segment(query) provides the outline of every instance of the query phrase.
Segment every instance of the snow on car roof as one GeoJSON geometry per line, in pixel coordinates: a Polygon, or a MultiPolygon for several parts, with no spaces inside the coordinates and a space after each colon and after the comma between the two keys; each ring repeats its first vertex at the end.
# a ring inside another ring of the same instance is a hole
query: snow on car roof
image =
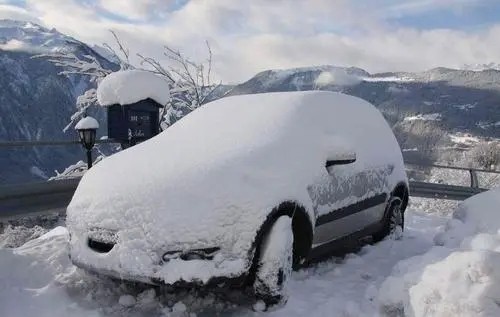
{"type": "Polygon", "coordinates": [[[139,70],[125,70],[112,73],[106,76],[100,83],[97,90],[97,95],[98,101],[101,106],[108,106],[116,104],[124,105],[131,104],[150,98],[162,105],[166,105],[170,99],[170,95],[168,83],[161,77],[151,72],[139,70]]]}

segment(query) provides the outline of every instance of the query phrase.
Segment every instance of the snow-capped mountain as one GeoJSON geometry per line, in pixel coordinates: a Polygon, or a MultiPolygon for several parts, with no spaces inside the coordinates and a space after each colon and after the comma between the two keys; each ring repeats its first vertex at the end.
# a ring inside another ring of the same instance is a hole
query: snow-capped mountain
{"type": "MultiPolygon", "coordinates": [[[[284,70],[272,70],[261,72],[246,82],[236,86],[227,94],[231,95],[277,91],[288,91],[317,89],[339,91],[357,96],[369,101],[379,107],[393,123],[403,122],[406,117],[417,116],[425,118],[427,114],[438,114],[446,130],[461,130],[495,138],[500,137],[500,131],[495,125],[500,119],[500,71],[491,69],[480,71],[460,70],[444,68],[436,68],[425,72],[413,73],[408,72],[371,74],[359,68],[345,68],[329,66],[322,66],[284,70]],[[322,77],[330,80],[320,85],[322,77]],[[346,77],[350,78],[346,84],[346,77]]],[[[416,120],[405,120],[408,122],[416,120]]]]}
{"type": "Polygon", "coordinates": [[[75,47],[81,45],[82,43],[66,35],[60,33],[55,29],[48,29],[33,23],[4,19],[0,19],[0,49],[7,51],[35,52],[39,53],[46,52],[69,51],[74,51],[75,47]]]}
{"type": "Polygon", "coordinates": [[[467,70],[477,71],[481,71],[491,69],[496,70],[500,70],[500,63],[496,63],[492,62],[491,63],[475,64],[466,64],[462,66],[462,69],[467,70]]]}
{"type": "MultiPolygon", "coordinates": [[[[415,148],[415,142],[422,142],[422,133],[459,134],[487,137],[500,138],[500,71],[495,69],[498,65],[488,64],[481,70],[437,68],[418,73],[394,72],[371,74],[362,69],[353,67],[322,66],[263,71],[247,81],[235,86],[223,85],[213,94],[214,99],[227,95],[318,89],[344,92],[364,99],[379,107],[393,127],[403,147],[409,149],[415,148]]],[[[73,53],[79,56],[93,55],[108,68],[116,68],[115,64],[109,61],[107,51],[101,47],[91,47],[54,29],[48,29],[32,23],[0,19],[0,101],[0,141],[11,140],[46,140],[77,139],[71,128],[66,134],[62,132],[75,108],[76,97],[93,85],[85,76],[64,77],[58,74],[59,70],[50,62],[33,56],[42,53],[64,51],[73,53]]],[[[61,170],[83,158],[79,145],[61,147],[17,148],[0,148],[0,183],[21,182],[53,175],[55,169],[61,170]]],[[[92,115],[101,123],[101,131],[106,131],[105,113],[99,112],[92,115]]]]}
{"type": "Polygon", "coordinates": [[[500,71],[492,69],[479,71],[438,68],[416,73],[404,72],[394,72],[371,74],[359,68],[346,68],[330,66],[322,66],[283,70],[272,70],[261,72],[249,80],[232,88],[226,95],[259,93],[275,91],[288,91],[317,89],[343,92],[365,99],[378,107],[392,126],[395,133],[403,149],[419,149],[403,153],[407,159],[420,161],[436,159],[443,154],[441,148],[464,149],[465,144],[456,144],[451,136],[464,134],[487,138],[500,138],[500,71]]]}
{"type": "MultiPolygon", "coordinates": [[[[75,108],[76,97],[93,85],[85,76],[65,77],[57,74],[61,71],[46,59],[32,57],[41,53],[66,51],[79,55],[93,55],[108,67],[115,67],[85,44],[58,32],[31,23],[0,19],[0,141],[25,140],[75,140],[77,137],[74,131],[62,132],[75,108]]],[[[56,147],[0,148],[0,184],[5,183],[30,181],[53,175],[55,169],[62,170],[69,165],[83,158],[82,150],[76,146],[56,147]]],[[[92,114],[104,124],[105,118],[103,112],[92,114]]]]}

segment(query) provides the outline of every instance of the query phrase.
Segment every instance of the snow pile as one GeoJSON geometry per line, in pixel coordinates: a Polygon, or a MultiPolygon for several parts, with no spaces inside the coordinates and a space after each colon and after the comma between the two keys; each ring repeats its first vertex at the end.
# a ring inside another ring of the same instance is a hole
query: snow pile
{"type": "Polygon", "coordinates": [[[92,129],[97,129],[99,128],[99,124],[98,122],[95,118],[88,116],[87,116],[83,118],[75,125],[75,130],[92,129]]]}
{"type": "Polygon", "coordinates": [[[476,195],[466,200],[459,205],[453,214],[453,218],[451,219],[442,233],[436,236],[435,240],[438,245],[454,247],[465,238],[474,234],[483,233],[496,234],[500,228],[500,188],[496,188],[481,194],[476,195]]]}
{"type": "Polygon", "coordinates": [[[359,84],[361,80],[357,75],[347,73],[345,69],[339,68],[337,69],[333,69],[328,71],[324,71],[319,74],[315,81],[316,86],[321,87],[330,85],[343,86],[351,86],[359,84]]]}
{"type": "MultiPolygon", "coordinates": [[[[325,162],[356,143],[357,159],[346,171],[339,166],[339,172],[379,171],[381,166],[392,164],[393,168],[383,185],[392,189],[399,181],[406,181],[401,153],[395,137],[379,111],[367,102],[357,98],[337,93],[315,91],[260,94],[228,97],[207,104],[196,110],[168,129],[150,140],[106,158],[84,175],[67,210],[67,224],[72,236],[72,260],[83,265],[140,278],[155,277],[168,283],[183,279],[187,281],[197,280],[204,282],[215,276],[237,277],[248,270],[252,256],[251,249],[257,233],[270,211],[284,201],[294,200],[303,205],[308,213],[314,212],[307,186],[332,179],[325,168],[325,162]],[[120,242],[105,257],[88,248],[86,236],[91,228],[99,228],[116,233],[120,242]],[[162,253],[171,251],[212,248],[221,248],[213,261],[184,261],[176,259],[160,266],[162,253]],[[368,130],[371,138],[365,137],[368,130]]],[[[361,198],[351,195],[338,203],[347,205],[361,198]]]]}
{"type": "Polygon", "coordinates": [[[169,85],[162,77],[151,72],[139,70],[125,70],[112,73],[106,76],[100,83],[97,90],[97,95],[98,101],[101,106],[108,106],[118,104],[123,105],[132,104],[149,98],[164,106],[169,102],[170,96],[169,85]]]}
{"type": "Polygon", "coordinates": [[[405,260],[396,265],[391,276],[386,279],[379,289],[379,299],[382,313],[388,315],[427,316],[500,316],[500,215],[498,207],[500,203],[500,189],[497,188],[470,198],[459,205],[452,218],[446,225],[443,232],[436,235],[434,240],[437,245],[425,254],[405,260]]]}

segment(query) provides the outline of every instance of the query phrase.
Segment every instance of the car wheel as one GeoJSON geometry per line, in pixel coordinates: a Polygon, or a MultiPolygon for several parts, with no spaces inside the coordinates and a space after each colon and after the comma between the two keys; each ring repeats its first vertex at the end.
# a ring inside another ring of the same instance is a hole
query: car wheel
{"type": "Polygon", "coordinates": [[[402,200],[398,197],[392,197],[388,202],[382,230],[374,234],[373,237],[374,243],[382,240],[386,237],[390,237],[391,239],[398,240],[402,238],[404,227],[404,214],[402,210],[402,200]]]}
{"type": "Polygon", "coordinates": [[[260,246],[260,254],[253,287],[258,302],[262,302],[266,306],[258,310],[266,310],[272,306],[277,306],[285,304],[288,298],[286,286],[292,272],[293,254],[293,243],[292,220],[289,216],[281,216],[275,222],[260,246]]]}

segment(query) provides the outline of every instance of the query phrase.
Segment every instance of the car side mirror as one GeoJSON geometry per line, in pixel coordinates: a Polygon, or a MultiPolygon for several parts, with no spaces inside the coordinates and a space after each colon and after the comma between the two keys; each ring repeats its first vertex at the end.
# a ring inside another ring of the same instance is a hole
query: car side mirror
{"type": "Polygon", "coordinates": [[[328,159],[326,162],[325,166],[327,170],[331,167],[337,165],[344,165],[354,163],[356,160],[356,153],[354,152],[349,152],[345,153],[342,153],[333,157],[328,159]]]}

